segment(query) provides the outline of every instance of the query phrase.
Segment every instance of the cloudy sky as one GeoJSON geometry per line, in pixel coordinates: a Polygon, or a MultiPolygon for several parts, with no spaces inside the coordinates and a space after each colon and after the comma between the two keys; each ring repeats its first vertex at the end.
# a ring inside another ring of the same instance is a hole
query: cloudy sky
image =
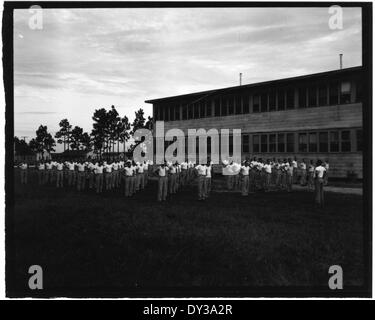
{"type": "Polygon", "coordinates": [[[43,28],[38,30],[29,29],[29,18],[33,15],[27,10],[15,10],[14,21],[15,135],[33,137],[38,126],[44,123],[53,134],[57,129],[59,121],[64,118],[88,131],[92,128],[91,116],[95,109],[115,105],[121,115],[126,115],[132,120],[136,109],[143,107],[147,115],[151,115],[151,105],[145,104],[145,100],[155,98],[237,85],[240,71],[243,73],[243,84],[337,69],[339,64],[338,53],[344,53],[344,67],[361,66],[361,13],[359,8],[344,9],[343,30],[331,30],[328,25],[329,14],[327,8],[279,8],[275,9],[263,8],[164,9],[101,9],[43,10],[43,28]]]}

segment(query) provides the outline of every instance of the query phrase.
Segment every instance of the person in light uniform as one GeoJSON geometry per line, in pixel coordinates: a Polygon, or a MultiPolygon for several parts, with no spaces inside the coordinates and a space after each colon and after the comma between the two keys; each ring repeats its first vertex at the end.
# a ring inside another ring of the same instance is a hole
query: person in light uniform
{"type": "Polygon", "coordinates": [[[85,189],[85,184],[86,178],[85,167],[86,167],[82,160],[81,162],[80,161],[77,165],[78,172],[77,173],[77,190],[80,191],[85,189]]]}
{"type": "Polygon", "coordinates": [[[240,172],[242,180],[241,187],[242,190],[241,191],[242,196],[248,196],[249,192],[249,182],[250,168],[248,160],[247,162],[246,160],[243,166],[241,166],[240,172]]]}
{"type": "Polygon", "coordinates": [[[95,166],[95,170],[94,168],[95,175],[96,189],[96,193],[102,193],[103,189],[103,178],[104,166],[102,162],[101,161],[96,165],[95,166]]]}
{"type": "Polygon", "coordinates": [[[20,172],[21,184],[27,184],[28,172],[28,164],[26,162],[19,164],[20,172]]]}
{"type": "Polygon", "coordinates": [[[168,167],[165,165],[167,164],[161,164],[156,170],[156,171],[158,178],[158,186],[157,199],[159,202],[164,201],[166,201],[167,196],[168,192],[168,176],[167,178],[168,171],[168,167]]]}
{"type": "Polygon", "coordinates": [[[37,164],[38,174],[38,183],[39,185],[43,185],[44,183],[45,169],[45,165],[43,161],[40,161],[38,165],[37,164]]]}
{"type": "Polygon", "coordinates": [[[327,170],[325,166],[323,164],[321,160],[317,160],[316,166],[314,170],[315,190],[315,203],[320,207],[324,207],[324,181],[327,170]]]}
{"type": "Polygon", "coordinates": [[[68,169],[68,186],[72,186],[73,184],[75,169],[75,163],[73,162],[67,162],[66,165],[68,169]]]}
{"type": "Polygon", "coordinates": [[[64,183],[64,164],[60,162],[57,162],[55,166],[56,166],[56,187],[58,188],[62,188],[64,183]]]}
{"type": "Polygon", "coordinates": [[[207,168],[205,164],[199,164],[195,169],[197,173],[198,177],[198,201],[205,200],[206,196],[205,192],[206,188],[205,183],[206,185],[206,182],[207,168]]]}
{"type": "Polygon", "coordinates": [[[134,170],[129,160],[125,165],[123,173],[124,174],[125,186],[125,197],[130,197],[133,195],[132,178],[133,180],[134,170]]]}
{"type": "Polygon", "coordinates": [[[212,174],[212,163],[213,162],[209,161],[206,166],[206,173],[205,190],[205,197],[208,198],[211,192],[212,174]]]}

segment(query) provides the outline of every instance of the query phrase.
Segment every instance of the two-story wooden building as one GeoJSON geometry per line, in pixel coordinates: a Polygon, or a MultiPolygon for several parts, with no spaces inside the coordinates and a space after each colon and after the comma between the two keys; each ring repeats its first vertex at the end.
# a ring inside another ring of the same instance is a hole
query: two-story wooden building
{"type": "Polygon", "coordinates": [[[363,71],[362,66],[338,70],[239,86],[156,99],[145,101],[152,104],[154,121],[164,121],[165,131],[177,127],[187,133],[188,128],[221,129],[241,129],[242,139],[242,159],[255,156],[265,159],[282,159],[296,157],[300,161],[303,157],[307,161],[321,159],[330,161],[331,176],[346,177],[353,171],[362,179],[362,119],[363,71]]]}

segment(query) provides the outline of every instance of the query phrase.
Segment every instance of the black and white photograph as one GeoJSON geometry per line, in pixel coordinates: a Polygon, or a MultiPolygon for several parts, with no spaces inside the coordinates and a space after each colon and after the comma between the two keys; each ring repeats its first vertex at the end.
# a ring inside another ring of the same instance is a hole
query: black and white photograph
{"type": "MultiPolygon", "coordinates": [[[[371,298],[372,291],[372,3],[354,2],[93,2],[5,2],[2,20],[3,62],[5,106],[5,297],[13,298],[371,298]]],[[[220,306],[192,306],[178,310],[152,306],[142,308],[143,315],[232,315],[232,306],[228,303],[220,306]]]]}

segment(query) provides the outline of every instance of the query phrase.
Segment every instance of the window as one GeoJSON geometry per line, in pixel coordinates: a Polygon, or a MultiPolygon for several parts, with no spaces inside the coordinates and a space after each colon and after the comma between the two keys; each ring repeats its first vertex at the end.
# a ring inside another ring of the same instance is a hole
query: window
{"type": "Polygon", "coordinates": [[[180,120],[180,105],[176,105],[175,108],[175,120],[177,120],[175,121],[180,120]]]}
{"type": "Polygon", "coordinates": [[[316,107],[317,105],[317,91],[315,86],[308,88],[308,106],[311,107],[316,107]]]}
{"type": "Polygon", "coordinates": [[[317,133],[313,132],[315,133],[309,133],[309,148],[308,146],[309,152],[317,152],[317,133]]]}
{"type": "Polygon", "coordinates": [[[277,150],[279,152],[285,152],[285,134],[283,133],[279,134],[278,135],[278,140],[277,147],[278,145],[277,150]]]}
{"type": "Polygon", "coordinates": [[[215,98],[214,104],[215,112],[215,116],[219,116],[221,115],[220,108],[220,100],[218,97],[216,100],[215,98]]]}
{"type": "Polygon", "coordinates": [[[229,136],[229,156],[233,155],[233,136],[231,133],[229,136]]]}
{"type": "Polygon", "coordinates": [[[269,137],[269,152],[276,152],[276,134],[270,134],[269,137]]]}
{"type": "Polygon", "coordinates": [[[329,105],[337,105],[338,103],[338,84],[336,83],[331,83],[329,87],[329,105]]]}
{"type": "Polygon", "coordinates": [[[276,109],[276,93],[275,91],[271,91],[269,94],[269,111],[275,111],[276,109]]]}
{"type": "Polygon", "coordinates": [[[246,94],[243,98],[243,113],[245,114],[249,113],[250,108],[249,107],[249,96],[247,95],[246,94]]]}
{"type": "Polygon", "coordinates": [[[320,132],[319,135],[319,152],[328,152],[328,132],[320,132]]]}
{"type": "Polygon", "coordinates": [[[285,110],[285,96],[284,91],[278,91],[277,97],[278,101],[278,110],[285,110]]]}
{"type": "Polygon", "coordinates": [[[241,98],[240,96],[236,96],[235,101],[235,112],[236,114],[240,114],[242,113],[242,109],[241,98]]]}
{"type": "Polygon", "coordinates": [[[200,118],[199,117],[199,108],[200,110],[199,105],[199,104],[200,103],[196,102],[194,104],[194,119],[200,118]]]}
{"type": "Polygon", "coordinates": [[[306,90],[307,90],[304,86],[303,88],[299,88],[299,96],[298,98],[299,108],[306,108],[306,103],[307,99],[306,90]]]}
{"type": "Polygon", "coordinates": [[[294,152],[294,134],[292,133],[288,133],[287,136],[287,152],[294,152]]]}
{"type": "Polygon", "coordinates": [[[327,87],[325,86],[319,86],[318,92],[319,106],[326,106],[327,104],[327,87]]]}
{"type": "Polygon", "coordinates": [[[243,135],[242,152],[245,153],[249,153],[250,151],[250,144],[249,144],[250,142],[249,135],[243,135]]]}
{"type": "Polygon", "coordinates": [[[257,94],[253,96],[253,112],[259,112],[260,110],[260,98],[258,94],[257,94]]]}
{"type": "Polygon", "coordinates": [[[233,115],[234,113],[234,98],[233,96],[229,96],[228,99],[228,115],[233,115]]]}
{"type": "Polygon", "coordinates": [[[261,94],[261,112],[267,112],[268,110],[268,97],[266,93],[262,93],[264,94],[261,94]]]}
{"type": "Polygon", "coordinates": [[[169,119],[169,108],[168,107],[164,107],[165,112],[164,116],[164,120],[167,121],[169,121],[170,117],[169,119]]]}
{"type": "Polygon", "coordinates": [[[194,106],[191,104],[189,104],[188,107],[188,119],[193,119],[194,117],[194,113],[193,115],[194,110],[194,106]]]}
{"type": "Polygon", "coordinates": [[[254,135],[253,138],[253,152],[255,153],[259,153],[260,151],[260,146],[259,135],[254,135]]]}
{"type": "Polygon", "coordinates": [[[206,101],[206,115],[207,117],[211,117],[212,115],[212,105],[211,101],[206,101]]]}
{"type": "Polygon", "coordinates": [[[199,116],[200,118],[204,118],[205,116],[205,103],[204,101],[200,101],[199,104],[199,116]]]}
{"type": "Polygon", "coordinates": [[[351,137],[349,129],[341,132],[341,151],[344,152],[350,152],[351,150],[351,137]]]}
{"type": "Polygon", "coordinates": [[[341,91],[340,98],[340,104],[344,104],[352,102],[351,101],[351,84],[348,80],[347,82],[342,82],[341,84],[341,88],[340,93],[341,91]]]}
{"type": "Polygon", "coordinates": [[[286,100],[287,98],[286,104],[286,108],[289,109],[294,109],[295,105],[294,94],[294,89],[292,88],[288,88],[286,94],[286,100]]]}
{"type": "Polygon", "coordinates": [[[363,151],[363,133],[362,129],[358,129],[357,131],[356,129],[356,135],[357,147],[357,151],[363,151]]]}
{"type": "Polygon", "coordinates": [[[187,120],[188,116],[188,109],[187,105],[183,105],[182,108],[182,118],[183,120],[187,120]]]}
{"type": "Polygon", "coordinates": [[[330,132],[330,152],[339,152],[339,135],[338,131],[334,131],[330,132]]]}
{"type": "Polygon", "coordinates": [[[221,113],[222,116],[226,116],[228,114],[227,111],[228,110],[227,107],[227,98],[222,98],[221,113]]]}
{"type": "Polygon", "coordinates": [[[307,134],[305,133],[299,133],[298,144],[299,142],[299,152],[306,152],[308,151],[307,146],[307,134]]]}
{"type": "Polygon", "coordinates": [[[268,142],[267,144],[268,141],[266,140],[268,140],[267,137],[268,139],[267,135],[261,135],[261,152],[264,153],[262,152],[267,152],[268,147],[267,149],[268,142]]]}

